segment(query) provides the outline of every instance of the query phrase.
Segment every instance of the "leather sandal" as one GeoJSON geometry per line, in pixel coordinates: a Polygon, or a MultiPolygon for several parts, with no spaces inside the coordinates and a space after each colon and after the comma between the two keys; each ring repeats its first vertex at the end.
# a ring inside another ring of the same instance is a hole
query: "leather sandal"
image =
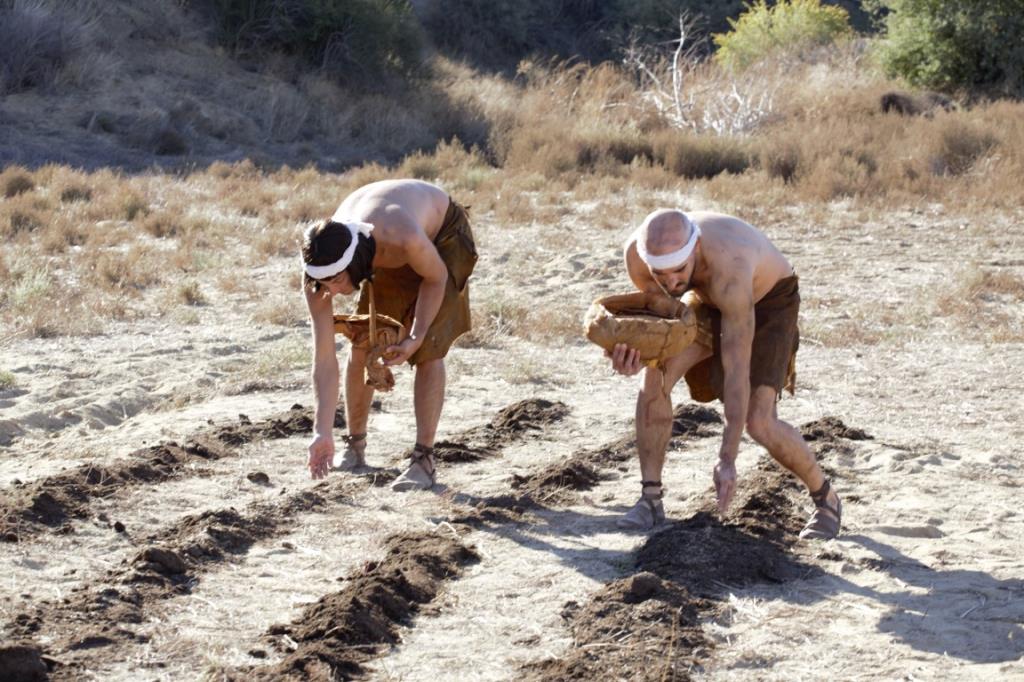
{"type": "Polygon", "coordinates": [[[431,488],[436,482],[436,470],[433,455],[433,448],[416,443],[410,456],[411,461],[405,472],[391,484],[391,490],[398,492],[403,492],[413,490],[425,490],[431,488]]]}
{"type": "Polygon", "coordinates": [[[811,492],[810,495],[816,507],[811,517],[798,536],[802,539],[831,539],[838,536],[841,525],[842,504],[837,495],[837,503],[835,508],[828,504],[828,494],[831,489],[830,483],[827,479],[818,491],[811,492]]]}
{"type": "Polygon", "coordinates": [[[665,491],[660,481],[642,481],[642,493],[638,501],[629,512],[616,521],[617,528],[628,530],[649,530],[654,528],[665,521],[665,515],[662,501],[665,491]],[[656,494],[643,493],[643,488],[658,487],[660,491],[656,494]]]}
{"type": "Polygon", "coordinates": [[[352,471],[366,466],[365,453],[367,434],[364,433],[360,434],[352,434],[342,437],[346,444],[346,448],[338,466],[331,466],[331,471],[352,471]]]}

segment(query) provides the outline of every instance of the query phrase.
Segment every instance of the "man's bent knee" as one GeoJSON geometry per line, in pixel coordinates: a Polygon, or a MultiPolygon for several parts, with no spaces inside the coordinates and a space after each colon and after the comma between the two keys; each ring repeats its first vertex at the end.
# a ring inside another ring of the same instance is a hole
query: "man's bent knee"
{"type": "Polygon", "coordinates": [[[444,358],[437,358],[423,361],[415,365],[416,371],[424,371],[429,372],[440,368],[443,369],[444,365],[444,358]]]}
{"type": "Polygon", "coordinates": [[[773,415],[759,414],[750,414],[746,425],[748,434],[758,443],[766,448],[770,448],[776,440],[777,420],[773,415]]]}

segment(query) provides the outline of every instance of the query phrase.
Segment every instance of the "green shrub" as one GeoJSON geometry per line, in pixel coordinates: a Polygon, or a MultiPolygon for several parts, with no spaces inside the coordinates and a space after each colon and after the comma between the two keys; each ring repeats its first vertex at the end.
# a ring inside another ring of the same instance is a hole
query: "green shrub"
{"type": "Polygon", "coordinates": [[[962,2],[958,0],[877,0],[878,8],[888,10],[883,19],[887,35],[880,48],[881,60],[889,74],[902,77],[914,85],[948,91],[963,87],[994,91],[1017,96],[1024,94],[1024,0],[988,0],[984,2],[962,2]]]}
{"type": "Polygon", "coordinates": [[[420,29],[413,14],[410,0],[214,0],[223,41],[241,56],[257,56],[272,51],[304,58],[342,82],[367,86],[380,86],[379,79],[389,76],[405,76],[414,72],[421,62],[422,38],[420,29]]]}
{"type": "Polygon", "coordinates": [[[729,33],[713,35],[713,39],[718,48],[715,57],[718,62],[730,68],[740,70],[773,54],[805,49],[830,44],[839,39],[852,35],[846,10],[840,7],[822,6],[820,0],[783,0],[769,7],[764,0],[757,0],[736,20],[728,20],[732,29],[729,33]]]}

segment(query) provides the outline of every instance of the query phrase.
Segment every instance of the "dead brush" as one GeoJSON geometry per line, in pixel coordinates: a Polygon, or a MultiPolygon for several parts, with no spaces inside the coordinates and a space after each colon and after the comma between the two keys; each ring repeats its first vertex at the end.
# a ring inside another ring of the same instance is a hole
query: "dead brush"
{"type": "Polygon", "coordinates": [[[938,314],[949,319],[953,323],[977,336],[993,342],[1018,342],[1024,339],[1024,317],[1021,313],[1021,304],[1024,300],[1024,278],[1003,270],[993,270],[974,263],[957,273],[958,286],[948,291],[938,299],[938,314]]]}
{"type": "Polygon", "coordinates": [[[929,141],[930,152],[929,159],[932,171],[936,175],[962,175],[971,170],[978,161],[999,145],[999,140],[995,133],[976,124],[972,125],[960,117],[943,116],[939,118],[929,141]]]}
{"type": "Polygon", "coordinates": [[[694,20],[684,15],[678,18],[679,35],[670,54],[649,46],[633,44],[628,50],[623,64],[638,84],[631,106],[650,110],[670,127],[710,135],[740,135],[752,132],[773,115],[780,74],[785,66],[767,59],[741,71],[726,69],[713,62],[699,59],[700,47],[694,40],[694,20]]]}
{"type": "Polygon", "coordinates": [[[149,203],[139,194],[131,191],[127,191],[122,195],[116,198],[116,202],[119,215],[123,220],[132,221],[149,213],[149,203]]]}
{"type": "Polygon", "coordinates": [[[599,123],[569,127],[567,121],[552,120],[522,129],[510,143],[503,167],[516,172],[536,172],[548,178],[572,175],[579,173],[603,174],[624,173],[635,158],[651,159],[653,155],[652,144],[638,131],[619,128],[599,123]]]}
{"type": "Polygon", "coordinates": [[[135,244],[122,251],[115,251],[108,249],[90,249],[88,254],[80,262],[79,267],[87,272],[88,280],[101,291],[112,292],[138,292],[159,284],[163,279],[163,268],[157,254],[135,244]]]}
{"type": "Polygon", "coordinates": [[[0,237],[7,239],[23,239],[44,229],[47,224],[53,220],[54,212],[51,203],[46,196],[36,192],[19,194],[0,202],[0,237]]]}
{"type": "Polygon", "coordinates": [[[35,187],[35,182],[29,172],[21,166],[13,165],[4,169],[0,174],[0,190],[6,200],[26,192],[32,191],[35,187]]]}
{"type": "Polygon", "coordinates": [[[178,301],[189,306],[199,306],[207,304],[207,300],[198,282],[195,280],[190,279],[176,285],[176,292],[178,301]]]}
{"type": "Polygon", "coordinates": [[[44,253],[52,255],[65,254],[70,247],[82,246],[87,242],[88,236],[78,221],[64,213],[58,213],[44,230],[41,230],[38,239],[39,246],[44,253]]]}
{"type": "Polygon", "coordinates": [[[701,135],[675,130],[664,130],[653,136],[652,142],[654,159],[672,173],[682,177],[694,179],[707,179],[724,172],[735,174],[743,173],[751,164],[751,156],[746,142],[736,138],[701,135]]]}
{"type": "Polygon", "coordinates": [[[145,232],[158,239],[171,238],[175,237],[182,233],[182,228],[175,216],[168,212],[164,211],[160,211],[148,215],[142,222],[142,227],[145,232]]]}
{"type": "Polygon", "coordinates": [[[92,198],[92,190],[88,187],[80,185],[74,185],[63,188],[60,193],[60,200],[62,203],[89,202],[92,198]]]}

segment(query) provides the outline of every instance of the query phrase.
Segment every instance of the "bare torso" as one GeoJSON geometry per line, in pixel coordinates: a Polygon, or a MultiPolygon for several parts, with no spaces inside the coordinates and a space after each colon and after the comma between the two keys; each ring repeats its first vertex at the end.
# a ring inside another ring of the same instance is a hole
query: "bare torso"
{"type": "Polygon", "coordinates": [[[434,185],[420,180],[405,179],[380,181],[361,187],[344,199],[334,215],[335,220],[356,220],[374,224],[373,236],[377,246],[374,267],[393,268],[410,264],[407,244],[418,236],[414,232],[420,232],[429,242],[433,242],[441,227],[450,202],[447,192],[434,185]]]}
{"type": "MultiPolygon", "coordinates": [[[[686,214],[702,229],[699,244],[699,261],[691,282],[692,287],[708,304],[721,308],[728,305],[728,299],[736,300],[737,294],[753,303],[759,302],[780,280],[793,275],[793,267],[760,230],[737,218],[718,213],[698,211],[686,214]]],[[[635,241],[628,245],[626,252],[627,268],[631,278],[639,289],[656,291],[658,286],[636,251],[635,241]]]]}

